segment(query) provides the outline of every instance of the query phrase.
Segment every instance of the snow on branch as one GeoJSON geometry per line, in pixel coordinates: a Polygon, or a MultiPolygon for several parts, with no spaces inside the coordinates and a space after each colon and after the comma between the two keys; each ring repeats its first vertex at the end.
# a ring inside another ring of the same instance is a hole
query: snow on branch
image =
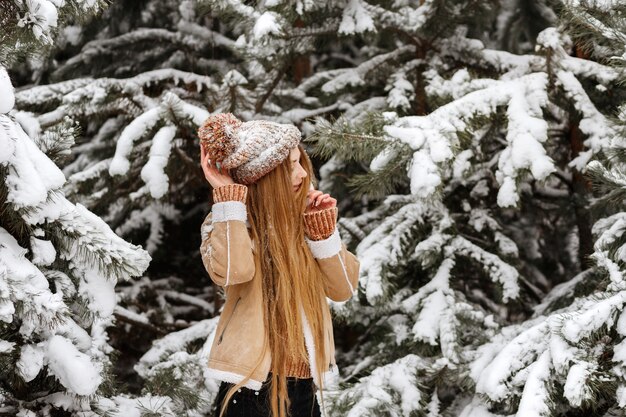
{"type": "Polygon", "coordinates": [[[604,115],[600,113],[592,102],[583,88],[580,82],[572,73],[564,71],[557,71],[556,75],[566,94],[582,117],[578,124],[581,131],[587,136],[584,142],[588,149],[582,152],[575,158],[569,162],[569,166],[583,172],[587,164],[594,155],[603,149],[608,148],[611,142],[610,140],[616,133],[604,115]]]}
{"type": "Polygon", "coordinates": [[[89,396],[94,394],[103,380],[104,366],[107,362],[105,351],[110,348],[103,335],[116,303],[114,287],[118,280],[140,275],[147,269],[151,257],[139,247],[124,241],[112,231],[105,222],[79,204],[75,205],[66,199],[60,190],[66,180],[64,174],[36,145],[11,115],[13,89],[4,69],[0,65],[0,93],[9,98],[10,105],[0,108],[0,169],[3,175],[6,198],[3,217],[5,221],[0,231],[0,320],[19,327],[20,356],[14,364],[17,374],[26,382],[32,381],[45,370],[45,376],[55,377],[62,388],[58,395],[89,396]],[[9,231],[19,227],[22,243],[25,233],[31,248],[23,247],[9,231]],[[39,269],[52,266],[63,270],[39,269]]]}
{"type": "Polygon", "coordinates": [[[461,236],[456,236],[444,250],[446,257],[463,255],[476,261],[482,264],[484,269],[494,282],[501,284],[503,289],[503,301],[506,302],[519,296],[520,291],[518,279],[520,275],[515,268],[508,263],[499,258],[497,255],[490,253],[474,244],[461,236]]]}
{"type": "Polygon", "coordinates": [[[141,177],[148,187],[153,198],[161,198],[168,190],[169,180],[167,175],[165,169],[169,160],[171,147],[176,131],[176,126],[164,126],[154,136],[151,148],[148,162],[144,166],[141,171],[141,177]]]}
{"type": "Polygon", "coordinates": [[[147,206],[132,210],[122,224],[115,229],[116,233],[122,236],[128,235],[132,231],[140,229],[145,225],[149,225],[149,235],[145,244],[146,252],[153,253],[163,244],[163,236],[165,225],[163,220],[175,221],[180,214],[180,210],[176,209],[173,205],[155,201],[151,201],[147,206]]]}
{"type": "Polygon", "coordinates": [[[445,259],[441,264],[434,277],[414,294],[402,301],[403,310],[411,315],[418,315],[411,331],[415,339],[437,346],[441,340],[442,354],[455,364],[459,361],[457,340],[458,336],[456,328],[459,324],[454,311],[455,299],[454,294],[449,285],[451,269],[454,265],[454,259],[445,259]]]}
{"type": "MultiPolygon", "coordinates": [[[[131,166],[129,159],[135,141],[143,137],[165,121],[174,123],[181,119],[189,119],[194,125],[199,125],[207,118],[209,113],[205,110],[183,101],[172,92],[167,92],[156,107],[152,107],[136,118],[124,128],[117,142],[116,150],[109,169],[109,174],[113,176],[126,174],[131,166]]],[[[142,169],[142,179],[148,184],[153,197],[158,198],[164,195],[167,190],[167,176],[164,171],[168,161],[161,158],[165,155],[169,156],[169,150],[177,128],[171,125],[160,129],[154,138],[153,149],[147,166],[142,169]],[[156,162],[160,158],[160,162],[156,162]]]]}
{"type": "Polygon", "coordinates": [[[425,212],[424,206],[415,204],[407,204],[388,217],[360,243],[356,250],[357,255],[361,261],[360,269],[361,279],[361,285],[365,290],[365,294],[369,302],[373,305],[378,303],[386,292],[383,279],[383,269],[391,267],[400,259],[404,257],[403,242],[412,233],[416,223],[423,223],[425,212]]]}
{"type": "Polygon", "coordinates": [[[408,416],[425,409],[424,405],[425,396],[417,382],[417,374],[428,369],[433,365],[416,355],[410,354],[395,361],[375,369],[370,375],[362,378],[355,384],[335,395],[331,400],[335,405],[336,409],[341,409],[343,404],[348,408],[344,415],[348,417],[371,417],[383,415],[397,415],[408,416]]]}
{"type": "Polygon", "coordinates": [[[404,46],[385,54],[378,55],[362,63],[355,68],[344,70],[331,80],[322,85],[322,91],[328,94],[335,93],[350,86],[352,87],[364,85],[366,83],[367,75],[372,71],[388,61],[392,61],[397,59],[403,55],[413,51],[414,46],[404,46]]]}
{"type": "Polygon", "coordinates": [[[100,2],[96,0],[74,0],[68,4],[64,1],[46,0],[8,0],[16,5],[18,10],[17,19],[17,27],[24,28],[29,28],[36,39],[43,44],[51,44],[53,41],[53,35],[58,26],[60,18],[62,14],[71,11],[77,14],[92,13],[99,9],[101,6],[100,2]]]}
{"type": "Polygon", "coordinates": [[[611,248],[626,232],[626,213],[620,212],[599,220],[593,225],[592,232],[597,238],[594,244],[595,251],[591,256],[600,267],[608,272],[611,281],[610,290],[626,290],[626,278],[622,269],[620,269],[619,263],[626,263],[626,244],[619,246],[621,247],[611,248]],[[615,253],[613,257],[609,256],[611,252],[615,253]]]}
{"type": "MultiPolygon", "coordinates": [[[[478,354],[471,367],[471,376],[476,382],[476,396],[484,395],[490,402],[510,404],[519,398],[518,416],[533,415],[550,415],[551,403],[549,384],[557,380],[565,380],[564,396],[572,407],[579,407],[584,403],[591,403],[595,401],[597,378],[603,378],[597,371],[605,342],[592,341],[594,336],[605,329],[609,331],[614,328],[622,335],[626,335],[626,316],[622,313],[626,300],[626,292],[622,291],[608,297],[591,296],[576,300],[564,310],[530,320],[521,325],[514,325],[503,329],[496,339],[478,348],[478,354]],[[591,344],[595,346],[593,352],[583,347],[591,344]]],[[[622,343],[614,346],[614,361],[619,361],[626,357],[622,343]]],[[[623,377],[620,368],[616,367],[613,375],[604,376],[610,378],[623,377]]]]}
{"type": "Polygon", "coordinates": [[[519,198],[515,179],[522,171],[529,170],[536,179],[543,180],[555,169],[552,159],[548,156],[542,144],[547,138],[547,125],[542,116],[542,107],[547,105],[546,86],[548,77],[543,72],[524,76],[513,81],[492,81],[486,88],[472,92],[448,104],[442,106],[426,116],[409,116],[401,118],[392,125],[385,126],[385,133],[407,144],[415,151],[409,170],[411,192],[418,197],[425,198],[433,194],[442,182],[442,166],[454,156],[452,149],[458,146],[458,133],[470,130],[471,121],[479,116],[487,117],[497,112],[499,107],[506,107],[509,124],[507,136],[508,145],[500,155],[499,166],[496,176],[501,185],[498,195],[498,204],[505,207],[516,204],[519,198]]]}
{"type": "Polygon", "coordinates": [[[368,11],[369,15],[380,25],[385,28],[398,28],[407,33],[413,33],[418,30],[432,17],[436,0],[426,0],[421,2],[419,7],[409,6],[401,6],[392,11],[384,8],[380,6],[368,3],[363,3],[364,9],[368,11]]]}

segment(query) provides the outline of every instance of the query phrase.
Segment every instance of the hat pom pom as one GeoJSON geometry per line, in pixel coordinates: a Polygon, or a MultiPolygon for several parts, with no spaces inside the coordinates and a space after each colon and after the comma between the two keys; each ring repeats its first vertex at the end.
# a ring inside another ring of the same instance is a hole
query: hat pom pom
{"type": "Polygon", "coordinates": [[[221,161],[228,157],[235,149],[237,144],[234,141],[234,132],[242,123],[237,117],[230,113],[220,113],[209,116],[198,130],[198,135],[201,145],[204,149],[206,154],[211,155],[211,159],[215,161],[221,161]]]}

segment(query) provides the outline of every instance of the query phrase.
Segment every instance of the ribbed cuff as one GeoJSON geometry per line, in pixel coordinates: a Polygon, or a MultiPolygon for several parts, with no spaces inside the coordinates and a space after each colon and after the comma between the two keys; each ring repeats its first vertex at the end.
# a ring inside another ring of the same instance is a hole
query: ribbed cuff
{"type": "Polygon", "coordinates": [[[297,362],[293,362],[287,361],[285,375],[287,377],[307,378],[311,378],[311,373],[310,368],[308,362],[299,361],[297,362]]]}
{"type": "Polygon", "coordinates": [[[336,226],[338,209],[335,207],[303,214],[305,232],[310,240],[317,241],[326,239],[331,236],[336,226]]]}
{"type": "Polygon", "coordinates": [[[213,201],[215,202],[238,201],[244,203],[246,202],[248,187],[244,185],[240,184],[228,184],[213,189],[213,201]]]}

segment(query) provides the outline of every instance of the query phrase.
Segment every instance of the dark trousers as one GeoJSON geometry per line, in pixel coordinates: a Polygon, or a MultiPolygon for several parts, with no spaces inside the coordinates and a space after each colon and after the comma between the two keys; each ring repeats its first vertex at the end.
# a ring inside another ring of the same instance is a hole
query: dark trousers
{"type": "MultiPolygon", "coordinates": [[[[271,412],[271,408],[269,400],[269,388],[267,382],[262,385],[261,390],[257,391],[244,387],[239,388],[242,391],[236,391],[230,400],[225,413],[222,417],[270,417],[271,412]]],[[[289,398],[291,402],[290,411],[292,417],[321,417],[320,408],[315,393],[315,387],[312,378],[304,378],[287,377],[287,385],[289,398]]],[[[230,383],[222,382],[219,389],[215,404],[216,410],[214,416],[218,417],[222,403],[227,392],[234,384],[230,383]]]]}

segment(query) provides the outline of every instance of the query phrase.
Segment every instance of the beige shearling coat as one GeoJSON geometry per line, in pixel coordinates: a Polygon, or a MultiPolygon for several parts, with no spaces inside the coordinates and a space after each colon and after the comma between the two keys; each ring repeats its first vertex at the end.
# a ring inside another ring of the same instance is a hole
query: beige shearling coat
{"type": "MultiPolygon", "coordinates": [[[[233,200],[217,201],[201,226],[202,241],[200,249],[203,263],[211,278],[216,284],[224,288],[226,300],[217,327],[208,360],[208,375],[218,380],[234,383],[241,382],[247,374],[252,374],[244,386],[258,391],[270,372],[271,355],[263,317],[261,267],[255,263],[254,248],[248,229],[244,192],[243,201],[233,200]]],[[[308,236],[320,236],[315,225],[326,223],[328,218],[332,218],[332,235],[322,240],[305,239],[323,273],[325,293],[328,298],[335,301],[347,301],[357,290],[359,271],[359,261],[342,243],[336,227],[336,209],[327,209],[304,220],[308,236]]],[[[325,342],[324,386],[331,384],[338,374],[336,367],[332,320],[327,303],[323,311],[325,342]]],[[[308,321],[301,310],[302,319],[309,364],[315,369],[316,348],[308,321]]],[[[318,377],[311,371],[315,384],[319,386],[318,377]]]]}

